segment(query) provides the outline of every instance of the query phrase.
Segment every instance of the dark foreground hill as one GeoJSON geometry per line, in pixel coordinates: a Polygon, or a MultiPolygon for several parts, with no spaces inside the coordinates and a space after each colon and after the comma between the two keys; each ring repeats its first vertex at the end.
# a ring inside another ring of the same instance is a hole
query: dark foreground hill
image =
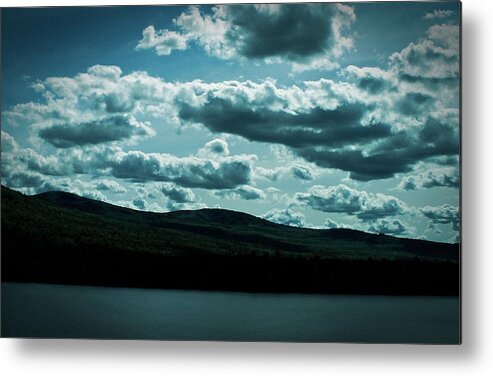
{"type": "Polygon", "coordinates": [[[456,295],[459,291],[459,246],[420,240],[403,239],[346,229],[317,230],[296,228],[272,223],[244,213],[218,209],[207,209],[159,214],[132,210],[62,192],[49,192],[34,196],[26,196],[2,186],[1,208],[2,230],[2,281],[15,281],[168,288],[208,289],[248,291],[340,293],[349,294],[387,294],[456,295]]]}

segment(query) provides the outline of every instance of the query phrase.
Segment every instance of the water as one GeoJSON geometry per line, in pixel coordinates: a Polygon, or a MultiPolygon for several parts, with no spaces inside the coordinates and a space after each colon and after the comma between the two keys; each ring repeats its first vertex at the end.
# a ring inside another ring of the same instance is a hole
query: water
{"type": "Polygon", "coordinates": [[[294,294],[262,294],[121,288],[12,283],[2,283],[2,337],[145,339],[191,340],[354,342],[393,343],[459,343],[460,321],[459,298],[440,297],[343,296],[294,294]]]}

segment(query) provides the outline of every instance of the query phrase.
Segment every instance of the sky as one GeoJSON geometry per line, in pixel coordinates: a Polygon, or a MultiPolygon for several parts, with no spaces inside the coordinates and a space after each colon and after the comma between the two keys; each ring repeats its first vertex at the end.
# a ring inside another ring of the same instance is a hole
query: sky
{"type": "Polygon", "coordinates": [[[3,8],[1,14],[1,183],[29,195],[57,189],[139,210],[162,212],[216,207],[242,211],[285,225],[318,228],[348,228],[403,237],[449,242],[459,242],[460,56],[460,3],[448,2],[273,4],[182,6],[3,8]]]}

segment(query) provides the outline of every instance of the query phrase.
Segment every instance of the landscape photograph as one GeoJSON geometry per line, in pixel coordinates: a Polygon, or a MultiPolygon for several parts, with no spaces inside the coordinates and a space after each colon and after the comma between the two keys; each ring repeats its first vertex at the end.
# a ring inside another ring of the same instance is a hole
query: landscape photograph
{"type": "Polygon", "coordinates": [[[460,219],[461,79],[461,3],[456,1],[376,2],[1,8],[1,337],[145,340],[461,344],[461,223],[460,219]]]}

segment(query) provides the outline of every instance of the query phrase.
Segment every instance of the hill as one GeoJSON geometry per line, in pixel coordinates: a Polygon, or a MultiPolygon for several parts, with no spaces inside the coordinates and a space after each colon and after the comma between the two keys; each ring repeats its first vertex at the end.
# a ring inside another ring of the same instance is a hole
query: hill
{"type": "Polygon", "coordinates": [[[276,224],[244,213],[221,209],[206,209],[165,213],[143,212],[125,208],[63,192],[48,192],[30,197],[2,186],[2,280],[171,288],[215,289],[251,291],[278,291],[374,294],[459,294],[459,245],[398,238],[346,229],[334,229],[322,230],[297,228],[276,224]]]}

